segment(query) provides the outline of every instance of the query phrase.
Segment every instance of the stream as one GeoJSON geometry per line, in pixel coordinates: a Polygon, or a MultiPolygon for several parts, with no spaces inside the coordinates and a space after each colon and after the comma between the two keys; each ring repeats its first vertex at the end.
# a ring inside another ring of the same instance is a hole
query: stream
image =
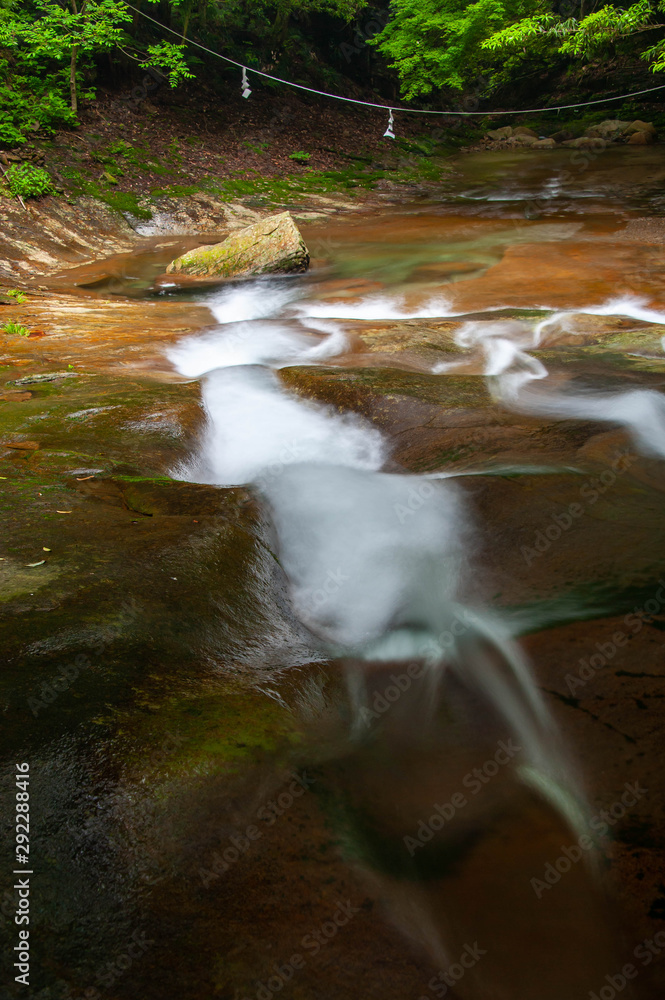
{"type": "MultiPolygon", "coordinates": [[[[5,650],[3,795],[12,795],[16,761],[29,761],[32,784],[30,989],[9,981],[0,996],[50,1000],[255,1000],[365,997],[468,1000],[656,999],[665,985],[662,751],[665,520],[665,262],[661,148],[460,156],[437,192],[301,220],[314,263],[308,275],[235,281],[198,290],[169,281],[163,267],[188,243],[148,234],[139,250],[60,273],[29,314],[47,333],[6,350],[2,363],[0,469],[7,533],[0,559],[1,633],[5,650]]],[[[16,940],[10,882],[1,904],[8,956],[16,940]]],[[[2,854],[11,873],[14,832],[9,823],[2,854]]]]}

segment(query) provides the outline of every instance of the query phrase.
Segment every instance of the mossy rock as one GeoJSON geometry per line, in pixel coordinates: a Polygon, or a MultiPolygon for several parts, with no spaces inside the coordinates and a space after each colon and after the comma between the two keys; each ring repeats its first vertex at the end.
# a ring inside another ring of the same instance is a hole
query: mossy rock
{"type": "Polygon", "coordinates": [[[174,260],[167,268],[167,273],[206,278],[285,273],[305,272],[309,265],[309,253],[302,237],[290,213],[285,212],[279,215],[271,217],[231,235],[221,243],[199,247],[174,260]]]}

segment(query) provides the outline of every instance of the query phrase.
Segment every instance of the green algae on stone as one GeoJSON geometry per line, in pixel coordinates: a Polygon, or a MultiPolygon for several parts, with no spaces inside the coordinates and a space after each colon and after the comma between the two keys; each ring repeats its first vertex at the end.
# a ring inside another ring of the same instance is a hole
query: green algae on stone
{"type": "MultiPolygon", "coordinates": [[[[143,518],[126,505],[118,480],[115,495],[89,496],[82,490],[96,480],[76,483],[77,489],[50,486],[33,475],[9,480],[0,496],[11,501],[5,520],[12,533],[3,546],[1,566],[10,566],[0,579],[8,588],[0,603],[0,639],[6,659],[0,689],[11,710],[5,737],[22,727],[35,739],[46,738],[51,727],[74,724],[114,726],[135,713],[153,712],[184,689],[196,690],[202,676],[261,675],[287,664],[307,662],[312,657],[311,646],[287,605],[281,572],[271,552],[260,512],[244,490],[208,488],[204,494],[196,484],[146,482],[146,490],[157,489],[160,509],[143,518]],[[77,670],[74,681],[61,682],[62,671],[82,657],[87,667],[77,670]],[[174,500],[165,496],[171,487],[174,500]]],[[[210,693],[213,700],[219,689],[215,681],[210,693]]],[[[248,741],[239,735],[236,749],[248,741]]]]}
{"type": "Polygon", "coordinates": [[[167,753],[154,756],[154,770],[185,776],[209,774],[267,754],[274,754],[282,748],[286,756],[300,737],[295,718],[288,708],[262,691],[224,680],[174,692],[168,689],[163,693],[149,688],[137,692],[132,707],[121,712],[116,721],[128,742],[123,752],[123,759],[126,767],[144,770],[152,751],[170,737],[173,745],[167,753]]]}
{"type": "MultiPolygon", "coordinates": [[[[27,461],[32,465],[63,471],[92,466],[97,470],[106,470],[115,463],[128,462],[144,475],[161,475],[186,456],[202,421],[198,386],[194,384],[166,384],[150,378],[131,378],[102,374],[61,381],[41,383],[33,388],[31,399],[0,404],[0,443],[28,438],[40,444],[27,461]]],[[[15,468],[17,457],[13,455],[11,465],[15,468]]]]}
{"type": "Polygon", "coordinates": [[[48,560],[44,557],[41,561],[38,557],[42,553],[36,553],[35,558],[36,562],[42,562],[42,565],[30,564],[5,556],[0,563],[0,602],[8,602],[25,595],[31,595],[54,581],[60,571],[57,566],[48,564],[48,560]]]}
{"type": "Polygon", "coordinates": [[[271,217],[230,235],[227,239],[218,244],[199,247],[174,260],[167,268],[167,274],[178,273],[191,276],[204,277],[294,273],[306,271],[309,265],[309,253],[301,235],[289,211],[279,215],[271,217]]]}
{"type": "Polygon", "coordinates": [[[390,368],[355,368],[333,369],[315,366],[280,368],[279,376],[286,386],[300,395],[332,404],[343,410],[348,408],[368,415],[373,408],[372,403],[383,398],[410,397],[420,402],[437,406],[447,409],[484,407],[488,405],[490,398],[482,376],[468,375],[451,375],[443,377],[433,374],[413,372],[390,368]]]}

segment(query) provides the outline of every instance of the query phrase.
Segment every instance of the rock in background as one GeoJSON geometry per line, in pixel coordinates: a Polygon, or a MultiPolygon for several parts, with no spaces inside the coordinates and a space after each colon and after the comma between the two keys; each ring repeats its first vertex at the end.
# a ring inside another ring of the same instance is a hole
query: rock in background
{"type": "Polygon", "coordinates": [[[555,148],[559,145],[572,148],[603,148],[609,143],[623,143],[631,145],[648,145],[656,141],[656,131],[653,123],[640,121],[605,120],[597,125],[587,128],[583,135],[576,135],[570,130],[560,130],[547,137],[538,136],[536,132],[525,126],[512,127],[508,126],[489,131],[485,138],[485,148],[497,149],[523,147],[548,149],[555,148]]]}

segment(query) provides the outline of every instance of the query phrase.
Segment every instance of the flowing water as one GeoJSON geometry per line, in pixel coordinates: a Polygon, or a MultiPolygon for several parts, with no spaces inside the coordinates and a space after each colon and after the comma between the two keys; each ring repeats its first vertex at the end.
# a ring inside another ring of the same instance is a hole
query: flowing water
{"type": "MultiPolygon", "coordinates": [[[[112,296],[143,296],[147,308],[207,311],[210,320],[185,336],[169,331],[149,345],[134,339],[132,379],[147,369],[199,395],[203,418],[184,446],[142,457],[181,490],[177,504],[145,480],[140,448],[150,449],[155,419],[165,421],[172,409],[124,425],[138,435],[130,466],[116,465],[92,499],[151,515],[158,531],[196,531],[195,541],[138,542],[146,575],[127,631],[129,653],[146,659],[126,690],[116,669],[117,699],[122,708],[112,724],[101,707],[59,733],[55,708],[38,722],[51,741],[41,759],[70,765],[91,801],[75,803],[72,788],[55,798],[49,821],[69,836],[64,801],[88,832],[78,879],[89,888],[95,863],[107,867],[113,918],[90,906],[76,947],[89,947],[96,963],[64,958],[59,937],[59,982],[102,983],[108,997],[336,998],[349,995],[570,1000],[632,989],[621,970],[650,927],[632,901],[634,865],[656,881],[661,828],[649,799],[657,725],[650,714],[644,728],[621,709],[625,701],[663,696],[640,680],[627,696],[616,676],[661,678],[661,601],[656,597],[665,546],[661,510],[665,485],[665,285],[662,280],[664,226],[658,215],[665,158],[658,148],[587,156],[513,154],[461,159],[437,195],[303,227],[315,266],[307,276],[234,282],[196,294],[157,279],[164,251],[155,251],[100,278],[86,272],[79,281],[110,302],[112,296]],[[145,740],[164,730],[188,749],[157,765],[157,800],[146,799],[145,740]],[[100,972],[112,936],[111,959],[141,926],[155,939],[132,972],[100,972]],[[617,847],[606,836],[617,824],[599,819],[600,807],[629,809],[617,847]],[[107,734],[95,751],[84,748],[96,724],[107,734]],[[208,521],[206,504],[235,503],[208,521]]],[[[658,996],[657,979],[634,956],[636,997],[658,996]]],[[[120,371],[119,355],[104,347],[101,371],[120,371]]],[[[71,411],[96,415],[127,403],[71,411]]],[[[82,910],[69,899],[63,910],[74,921],[82,910]]]]}

